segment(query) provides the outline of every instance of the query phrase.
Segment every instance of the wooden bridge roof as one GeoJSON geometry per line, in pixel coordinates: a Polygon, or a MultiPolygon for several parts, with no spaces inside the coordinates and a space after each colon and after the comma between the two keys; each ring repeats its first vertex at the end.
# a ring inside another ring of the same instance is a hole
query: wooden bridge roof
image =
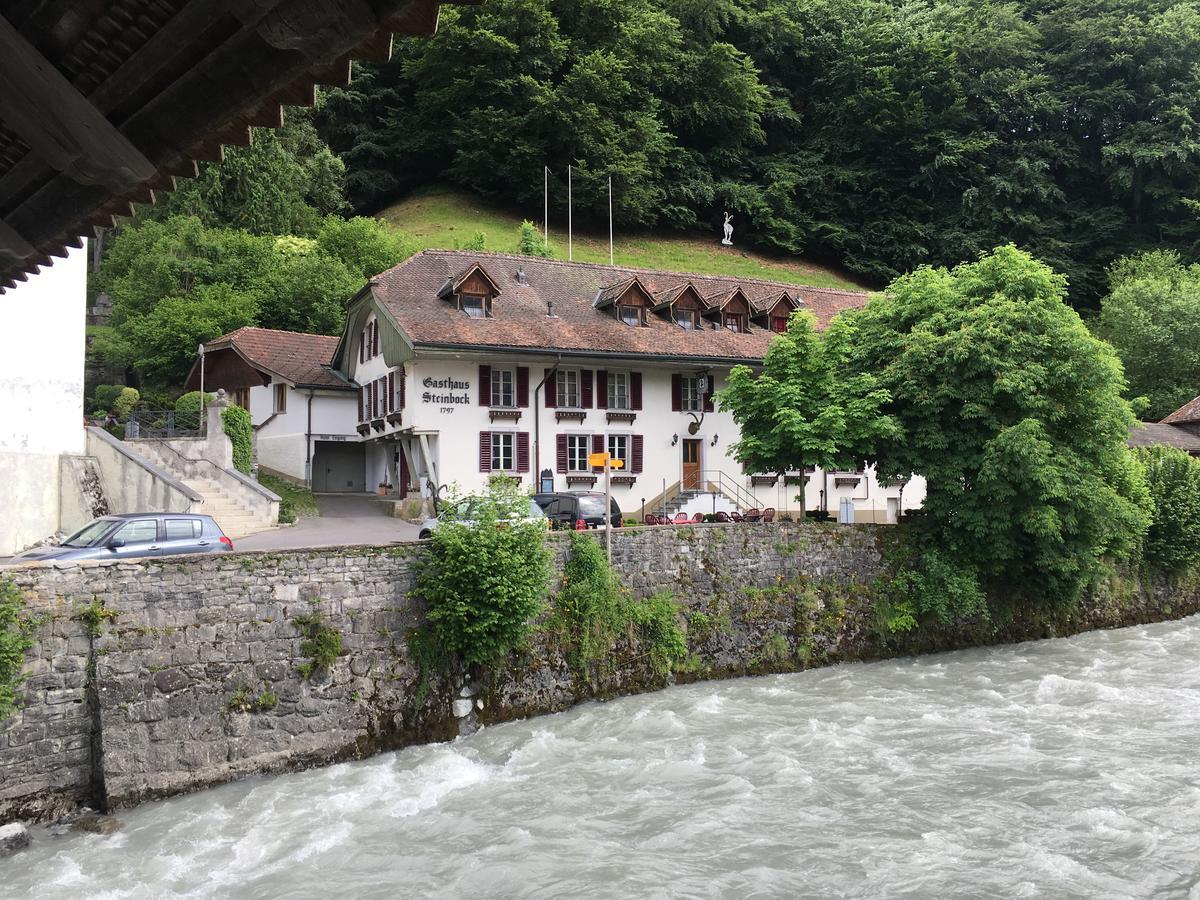
{"type": "Polygon", "coordinates": [[[25,279],[97,227],[111,227],[114,217],[131,215],[133,202],[153,202],[155,191],[172,190],[177,177],[195,177],[198,160],[221,160],[224,146],[249,144],[251,126],[281,126],[284,105],[312,105],[316,84],[344,85],[349,82],[351,59],[387,60],[394,35],[432,35],[437,27],[439,0],[0,0],[0,273],[0,291],[25,279]]]}

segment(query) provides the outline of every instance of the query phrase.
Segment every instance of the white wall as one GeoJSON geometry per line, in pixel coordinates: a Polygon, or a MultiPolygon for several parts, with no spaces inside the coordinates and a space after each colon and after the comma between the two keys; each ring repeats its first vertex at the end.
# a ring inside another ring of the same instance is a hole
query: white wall
{"type": "MultiPolygon", "coordinates": [[[[312,458],[311,447],[306,447],[306,437],[309,433],[309,391],[288,384],[286,410],[273,417],[275,385],[251,388],[251,413],[257,429],[257,456],[259,465],[301,481],[306,481],[311,477],[308,468],[312,458]]],[[[312,398],[311,444],[324,439],[326,435],[350,436],[357,441],[357,400],[354,392],[314,391],[312,398]]]]}
{"type": "Polygon", "coordinates": [[[0,296],[0,511],[0,554],[12,553],[36,542],[58,530],[60,501],[59,455],[84,453],[83,402],[87,250],[79,249],[0,296]]]}

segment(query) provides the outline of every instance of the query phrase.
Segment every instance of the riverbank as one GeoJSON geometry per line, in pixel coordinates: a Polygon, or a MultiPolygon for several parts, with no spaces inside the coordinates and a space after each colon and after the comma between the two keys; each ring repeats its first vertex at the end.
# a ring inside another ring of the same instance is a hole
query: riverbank
{"type": "MultiPolygon", "coordinates": [[[[785,522],[778,525],[629,529],[614,537],[614,569],[638,598],[671,590],[686,628],[689,658],[666,674],[635,640],[626,640],[603,666],[573,667],[554,628],[542,626],[501,671],[446,674],[424,670],[409,644],[423,611],[409,596],[426,545],[197,557],[3,572],[22,590],[30,613],[42,619],[29,658],[24,710],[0,726],[0,822],[50,819],[82,803],[110,810],[255,774],[300,769],[419,743],[448,739],[487,724],[562,710],[582,701],[653,690],[669,683],[798,670],[841,662],[1064,634],[1182,617],[1200,610],[1200,590],[1112,584],[1060,620],[1012,621],[1003,628],[893,634],[882,621],[870,586],[887,571],[879,546],[881,529],[785,522]],[[302,676],[317,634],[336,635],[341,647],[328,670],[302,676]]],[[[566,542],[552,536],[560,573],[566,542]]]]}

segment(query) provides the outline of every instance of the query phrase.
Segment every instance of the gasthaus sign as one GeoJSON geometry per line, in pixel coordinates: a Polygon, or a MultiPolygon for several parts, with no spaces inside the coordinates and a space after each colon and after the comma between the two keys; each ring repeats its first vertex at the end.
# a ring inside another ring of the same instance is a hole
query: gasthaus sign
{"type": "Polygon", "coordinates": [[[422,382],[423,391],[421,395],[422,404],[439,405],[441,413],[453,413],[456,407],[470,405],[470,382],[447,378],[438,378],[426,377],[422,382]]]}

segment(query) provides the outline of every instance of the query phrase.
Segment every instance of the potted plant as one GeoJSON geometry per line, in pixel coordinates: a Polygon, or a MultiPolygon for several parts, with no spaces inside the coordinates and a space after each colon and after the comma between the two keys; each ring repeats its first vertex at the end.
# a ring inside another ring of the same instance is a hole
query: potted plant
{"type": "Polygon", "coordinates": [[[377,490],[378,496],[384,497],[388,495],[392,492],[392,486],[386,482],[381,482],[378,486],[377,490]]]}

